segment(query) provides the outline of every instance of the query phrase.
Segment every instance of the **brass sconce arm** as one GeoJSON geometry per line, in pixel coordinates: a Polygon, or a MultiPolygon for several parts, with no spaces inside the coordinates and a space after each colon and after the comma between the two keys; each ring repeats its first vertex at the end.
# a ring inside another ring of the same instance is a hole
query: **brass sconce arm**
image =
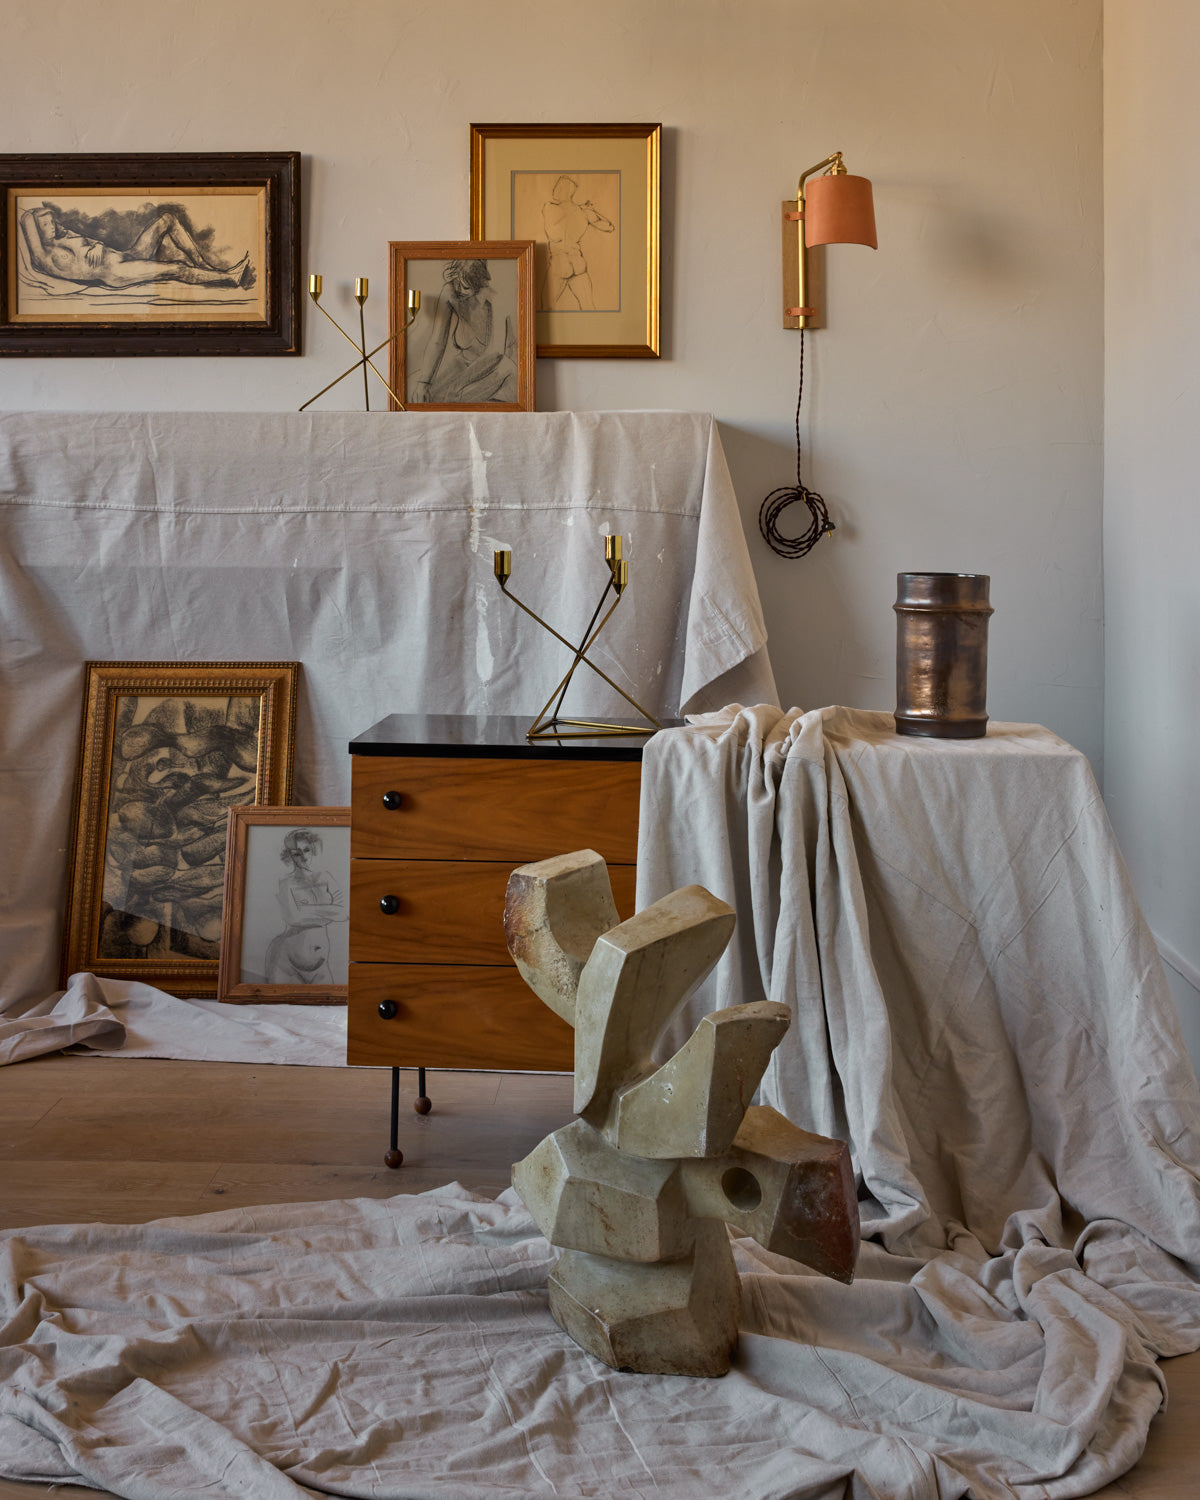
{"type": "Polygon", "coordinates": [[[797,205],[803,205],[803,185],[808,178],[827,167],[831,169],[830,175],[842,175],[846,173],[841,151],[836,151],[801,174],[798,181],[797,196],[797,205]]]}
{"type": "Polygon", "coordinates": [[[866,178],[849,175],[839,150],[802,172],[798,180],[796,200],[783,204],[784,230],[784,327],[802,329],[820,326],[820,289],[817,285],[819,266],[809,269],[808,253],[823,245],[855,243],[875,247],[877,243],[871,185],[866,178]],[[820,177],[805,190],[807,180],[823,173],[820,177]]]}
{"type": "Polygon", "coordinates": [[[805,210],[804,185],[808,178],[828,168],[831,175],[842,175],[846,173],[841,151],[836,151],[801,174],[798,180],[795,210],[786,212],[786,218],[797,223],[797,267],[796,278],[797,306],[785,308],[786,317],[795,319],[797,328],[813,327],[818,309],[809,303],[809,283],[804,222],[805,210]]]}

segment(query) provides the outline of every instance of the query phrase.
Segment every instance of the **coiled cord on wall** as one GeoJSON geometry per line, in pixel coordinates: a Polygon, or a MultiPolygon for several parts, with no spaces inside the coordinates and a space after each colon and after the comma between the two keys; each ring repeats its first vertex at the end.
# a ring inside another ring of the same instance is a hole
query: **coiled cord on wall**
{"type": "Polygon", "coordinates": [[[826,503],[822,496],[804,485],[801,473],[801,457],[800,415],[804,382],[804,330],[800,329],[800,364],[799,387],[795,418],[796,449],[797,453],[796,485],[777,488],[767,495],[761,505],[759,516],[760,532],[770,547],[783,557],[798,557],[806,555],[824,535],[835,530],[834,523],[830,520],[826,503]],[[778,530],[778,519],[785,509],[796,502],[804,502],[811,518],[809,527],[798,537],[786,537],[778,530]]]}

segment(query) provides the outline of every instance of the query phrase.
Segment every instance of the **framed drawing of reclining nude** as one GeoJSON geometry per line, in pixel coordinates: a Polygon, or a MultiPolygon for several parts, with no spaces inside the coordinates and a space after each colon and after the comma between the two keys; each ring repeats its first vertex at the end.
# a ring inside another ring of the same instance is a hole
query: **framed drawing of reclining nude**
{"type": "Polygon", "coordinates": [[[0,155],[0,356],[299,354],[299,154],[0,155]]]}

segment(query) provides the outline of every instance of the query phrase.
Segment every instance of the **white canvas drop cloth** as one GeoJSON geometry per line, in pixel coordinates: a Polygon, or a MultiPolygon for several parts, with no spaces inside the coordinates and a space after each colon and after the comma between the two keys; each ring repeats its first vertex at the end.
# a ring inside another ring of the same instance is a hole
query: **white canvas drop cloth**
{"type": "Polygon", "coordinates": [[[345,1006],[311,1006],[287,1004],[237,1004],[176,997],[148,985],[81,973],[71,976],[66,991],[56,992],[12,1017],[0,1016],[0,1064],[13,1063],[68,1048],[122,1059],[161,1058],[217,1062],[275,1063],[316,1066],[345,1065],[347,1017],[345,1006]]]}
{"type": "Polygon", "coordinates": [[[583,1352],[552,1323],[545,1297],[552,1252],[511,1190],[492,1203],[452,1186],[427,1194],[219,1212],[143,1225],[34,1228],[0,1234],[0,1476],[31,1480],[80,1480],[135,1500],[187,1495],[282,1500],[310,1493],[394,1500],[473,1500],[549,1496],[565,1500],[845,1500],[1040,1500],[1085,1494],[1134,1463],[1162,1388],[1152,1355],[1195,1307],[1196,1291],[1181,1267],[1159,1252],[1103,1254],[1113,1234],[1100,1225],[1076,1248],[1048,1243],[1032,1216],[1013,1224],[1004,1249],[989,1258],[965,1231],[959,1244],[925,1263],[865,1245],[858,1280],[849,1288],[803,1272],[742,1239],[734,1245],[743,1287],[742,1334],[733,1370],[721,1380],[618,1374],[583,1352]]]}
{"type": "Polygon", "coordinates": [[[737,908],[737,947],[712,984],[717,1004],[769,995],[794,1007],[794,1022],[763,1092],[800,1124],[850,1138],[860,1179],[865,1238],[855,1284],[845,1288],[738,1240],[742,1332],[734,1369],[720,1381],[618,1374],[581,1352],[550,1320],[544,1293],[551,1252],[512,1193],[485,1202],[453,1187],[415,1197],[259,1208],[135,1226],[41,1227],[0,1235],[0,1475],[83,1480],[137,1500],[189,1493],[274,1500],[307,1492],[395,1500],[495,1500],[501,1496],[715,1500],[1061,1500],[1090,1493],[1135,1463],[1164,1390],[1156,1358],[1200,1348],[1200,1101],[1160,972],[1084,759],[1036,726],[1001,725],[966,747],[896,739],[887,716],[831,708],[807,715],[757,707],[652,741],[643,785],[641,901],[697,879],[737,908]]]}
{"type": "MultiPolygon", "coordinates": [[[[56,987],[85,660],[298,660],[302,665],[294,800],[303,805],[345,805],[349,799],[348,741],[391,712],[535,713],[565,669],[564,649],[501,595],[491,570],[494,547],[513,548],[513,591],[567,633],[585,626],[605,578],[601,534],[623,534],[631,585],[595,652],[598,664],[658,716],[720,706],[732,696],[774,695],[757,589],[715,421],[697,413],[578,414],[0,413],[0,1013],[10,1021],[56,987]]],[[[581,670],[575,709],[591,714],[625,712],[626,705],[590,672],[581,670]]]]}

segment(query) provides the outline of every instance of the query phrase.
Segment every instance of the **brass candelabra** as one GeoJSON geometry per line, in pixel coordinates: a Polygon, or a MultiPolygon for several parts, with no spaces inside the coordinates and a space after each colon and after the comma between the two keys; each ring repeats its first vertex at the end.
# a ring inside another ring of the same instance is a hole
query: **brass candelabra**
{"type": "Polygon", "coordinates": [[[512,549],[494,550],[494,573],[503,593],[515,604],[572,652],[571,664],[546,701],[526,735],[529,740],[583,738],[623,735],[650,735],[662,726],[656,719],[589,658],[588,654],[619,604],[628,586],[628,561],[622,557],[623,539],[619,534],[604,537],[604,554],[608,573],[598,602],[578,644],[574,644],[513,594],[508,585],[512,569],[512,549]],[[584,663],[648,721],[643,725],[621,725],[608,722],[560,717],[561,709],[575,672],[584,663]],[[615,596],[607,611],[601,615],[610,593],[615,596]]]}
{"type": "Polygon", "coordinates": [[[354,294],[360,313],[360,337],[357,342],[328,312],[320,303],[323,287],[323,277],[317,273],[309,276],[309,294],[314,304],[352,346],[358,355],[358,359],[299,408],[303,411],[336,385],[361,367],[363,376],[365,410],[370,412],[370,395],[368,377],[368,368],[377,375],[400,411],[406,409],[374,362],[372,358],[412,325],[420,309],[421,293],[416,290],[409,290],[407,298],[407,320],[370,351],[366,347],[364,306],[369,294],[369,280],[364,277],[356,279],[354,294]]]}

